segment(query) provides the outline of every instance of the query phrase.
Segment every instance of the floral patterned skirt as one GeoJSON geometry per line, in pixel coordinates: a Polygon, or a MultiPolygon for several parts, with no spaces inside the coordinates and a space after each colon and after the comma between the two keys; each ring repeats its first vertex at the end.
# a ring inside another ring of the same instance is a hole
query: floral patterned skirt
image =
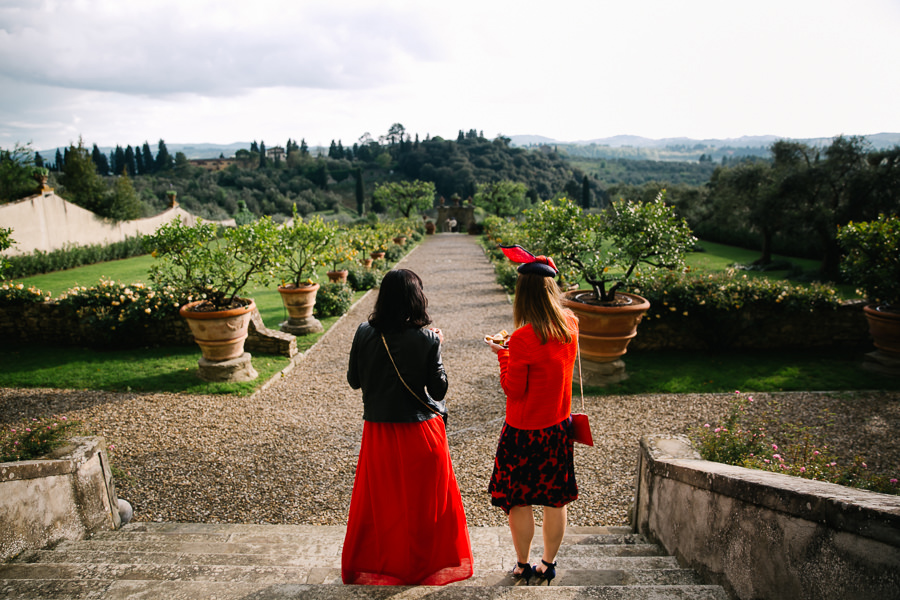
{"type": "Polygon", "coordinates": [[[536,505],[540,506],[561,507],[577,499],[578,491],[574,470],[574,443],[568,436],[568,419],[559,424],[540,430],[520,430],[505,423],[501,432],[489,487],[492,505],[500,507],[508,514],[510,509],[516,506],[536,505]]]}

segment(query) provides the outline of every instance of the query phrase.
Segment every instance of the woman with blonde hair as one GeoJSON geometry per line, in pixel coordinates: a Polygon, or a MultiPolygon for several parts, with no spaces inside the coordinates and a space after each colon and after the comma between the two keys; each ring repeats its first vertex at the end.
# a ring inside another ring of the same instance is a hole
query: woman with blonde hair
{"type": "Polygon", "coordinates": [[[578,341],[578,323],[574,314],[561,305],[559,288],[553,278],[558,272],[551,258],[532,255],[519,246],[501,247],[508,258],[520,264],[513,308],[514,323],[517,328],[503,345],[486,340],[498,357],[501,384],[506,396],[506,418],[501,432],[489,487],[492,504],[506,511],[517,558],[517,565],[512,571],[513,578],[527,582],[533,577],[549,585],[556,574],[556,556],[565,534],[568,504],[578,497],[573,458],[573,441],[570,436],[572,379],[578,341]],[[540,565],[530,563],[530,550],[535,528],[533,505],[543,506],[543,554],[540,565]]]}

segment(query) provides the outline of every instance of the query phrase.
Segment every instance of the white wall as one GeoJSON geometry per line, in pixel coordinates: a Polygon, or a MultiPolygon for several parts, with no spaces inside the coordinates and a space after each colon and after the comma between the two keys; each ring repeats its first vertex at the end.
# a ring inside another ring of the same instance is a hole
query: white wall
{"type": "MultiPolygon", "coordinates": [[[[113,222],[69,202],[49,190],[22,200],[0,206],[0,227],[13,229],[12,237],[16,244],[2,254],[9,255],[26,254],[37,250],[50,251],[74,244],[81,245],[108,244],[141,234],[151,234],[161,225],[180,216],[183,222],[193,225],[198,218],[177,206],[152,217],[122,222],[113,222]]],[[[217,223],[234,226],[234,220],[218,222],[217,223]]]]}

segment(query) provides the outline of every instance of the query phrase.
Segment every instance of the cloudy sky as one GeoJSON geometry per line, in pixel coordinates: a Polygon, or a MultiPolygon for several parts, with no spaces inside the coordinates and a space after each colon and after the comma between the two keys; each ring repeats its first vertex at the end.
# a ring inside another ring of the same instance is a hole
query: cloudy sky
{"type": "Polygon", "coordinates": [[[311,145],[328,145],[333,138],[349,146],[367,132],[376,138],[398,121],[412,134],[455,138],[459,130],[477,129],[487,136],[537,134],[567,142],[626,134],[650,137],[732,138],[750,134],[801,138],[900,131],[900,0],[678,0],[377,0],[0,0],[0,148],[31,142],[35,150],[67,145],[82,136],[86,144],[105,146],[149,143],[225,143],[263,140],[269,146],[303,138],[311,145]]]}

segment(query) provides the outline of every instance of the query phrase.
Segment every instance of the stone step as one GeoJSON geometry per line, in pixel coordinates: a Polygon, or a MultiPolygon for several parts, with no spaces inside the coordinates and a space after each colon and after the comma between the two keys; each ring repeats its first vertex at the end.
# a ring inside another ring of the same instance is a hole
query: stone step
{"type": "MultiPolygon", "coordinates": [[[[450,600],[473,598],[713,599],[724,600],[728,597],[720,587],[705,585],[694,571],[679,568],[675,559],[626,528],[600,527],[570,527],[558,556],[559,566],[552,587],[525,586],[508,575],[515,561],[509,530],[504,527],[470,527],[476,570],[472,578],[443,587],[341,586],[340,557],[345,529],[341,527],[175,523],[132,523],[119,530],[99,533],[86,540],[61,542],[55,549],[28,552],[0,567],[0,598],[218,598],[272,599],[291,598],[351,599],[358,598],[446,598],[450,600]]],[[[540,545],[534,545],[533,562],[541,555],[540,545]]],[[[534,541],[541,541],[539,527],[534,541]]]]}
{"type": "Polygon", "coordinates": [[[351,586],[284,583],[274,585],[226,582],[95,580],[37,581],[18,581],[13,589],[0,580],[0,594],[7,599],[75,600],[99,598],[106,600],[163,599],[170,600],[278,600],[301,599],[330,600],[409,600],[423,598],[430,600],[490,600],[494,599],[525,600],[555,599],[570,600],[729,600],[722,587],[706,585],[588,586],[527,586],[499,587],[454,586],[436,587],[351,586]]]}

